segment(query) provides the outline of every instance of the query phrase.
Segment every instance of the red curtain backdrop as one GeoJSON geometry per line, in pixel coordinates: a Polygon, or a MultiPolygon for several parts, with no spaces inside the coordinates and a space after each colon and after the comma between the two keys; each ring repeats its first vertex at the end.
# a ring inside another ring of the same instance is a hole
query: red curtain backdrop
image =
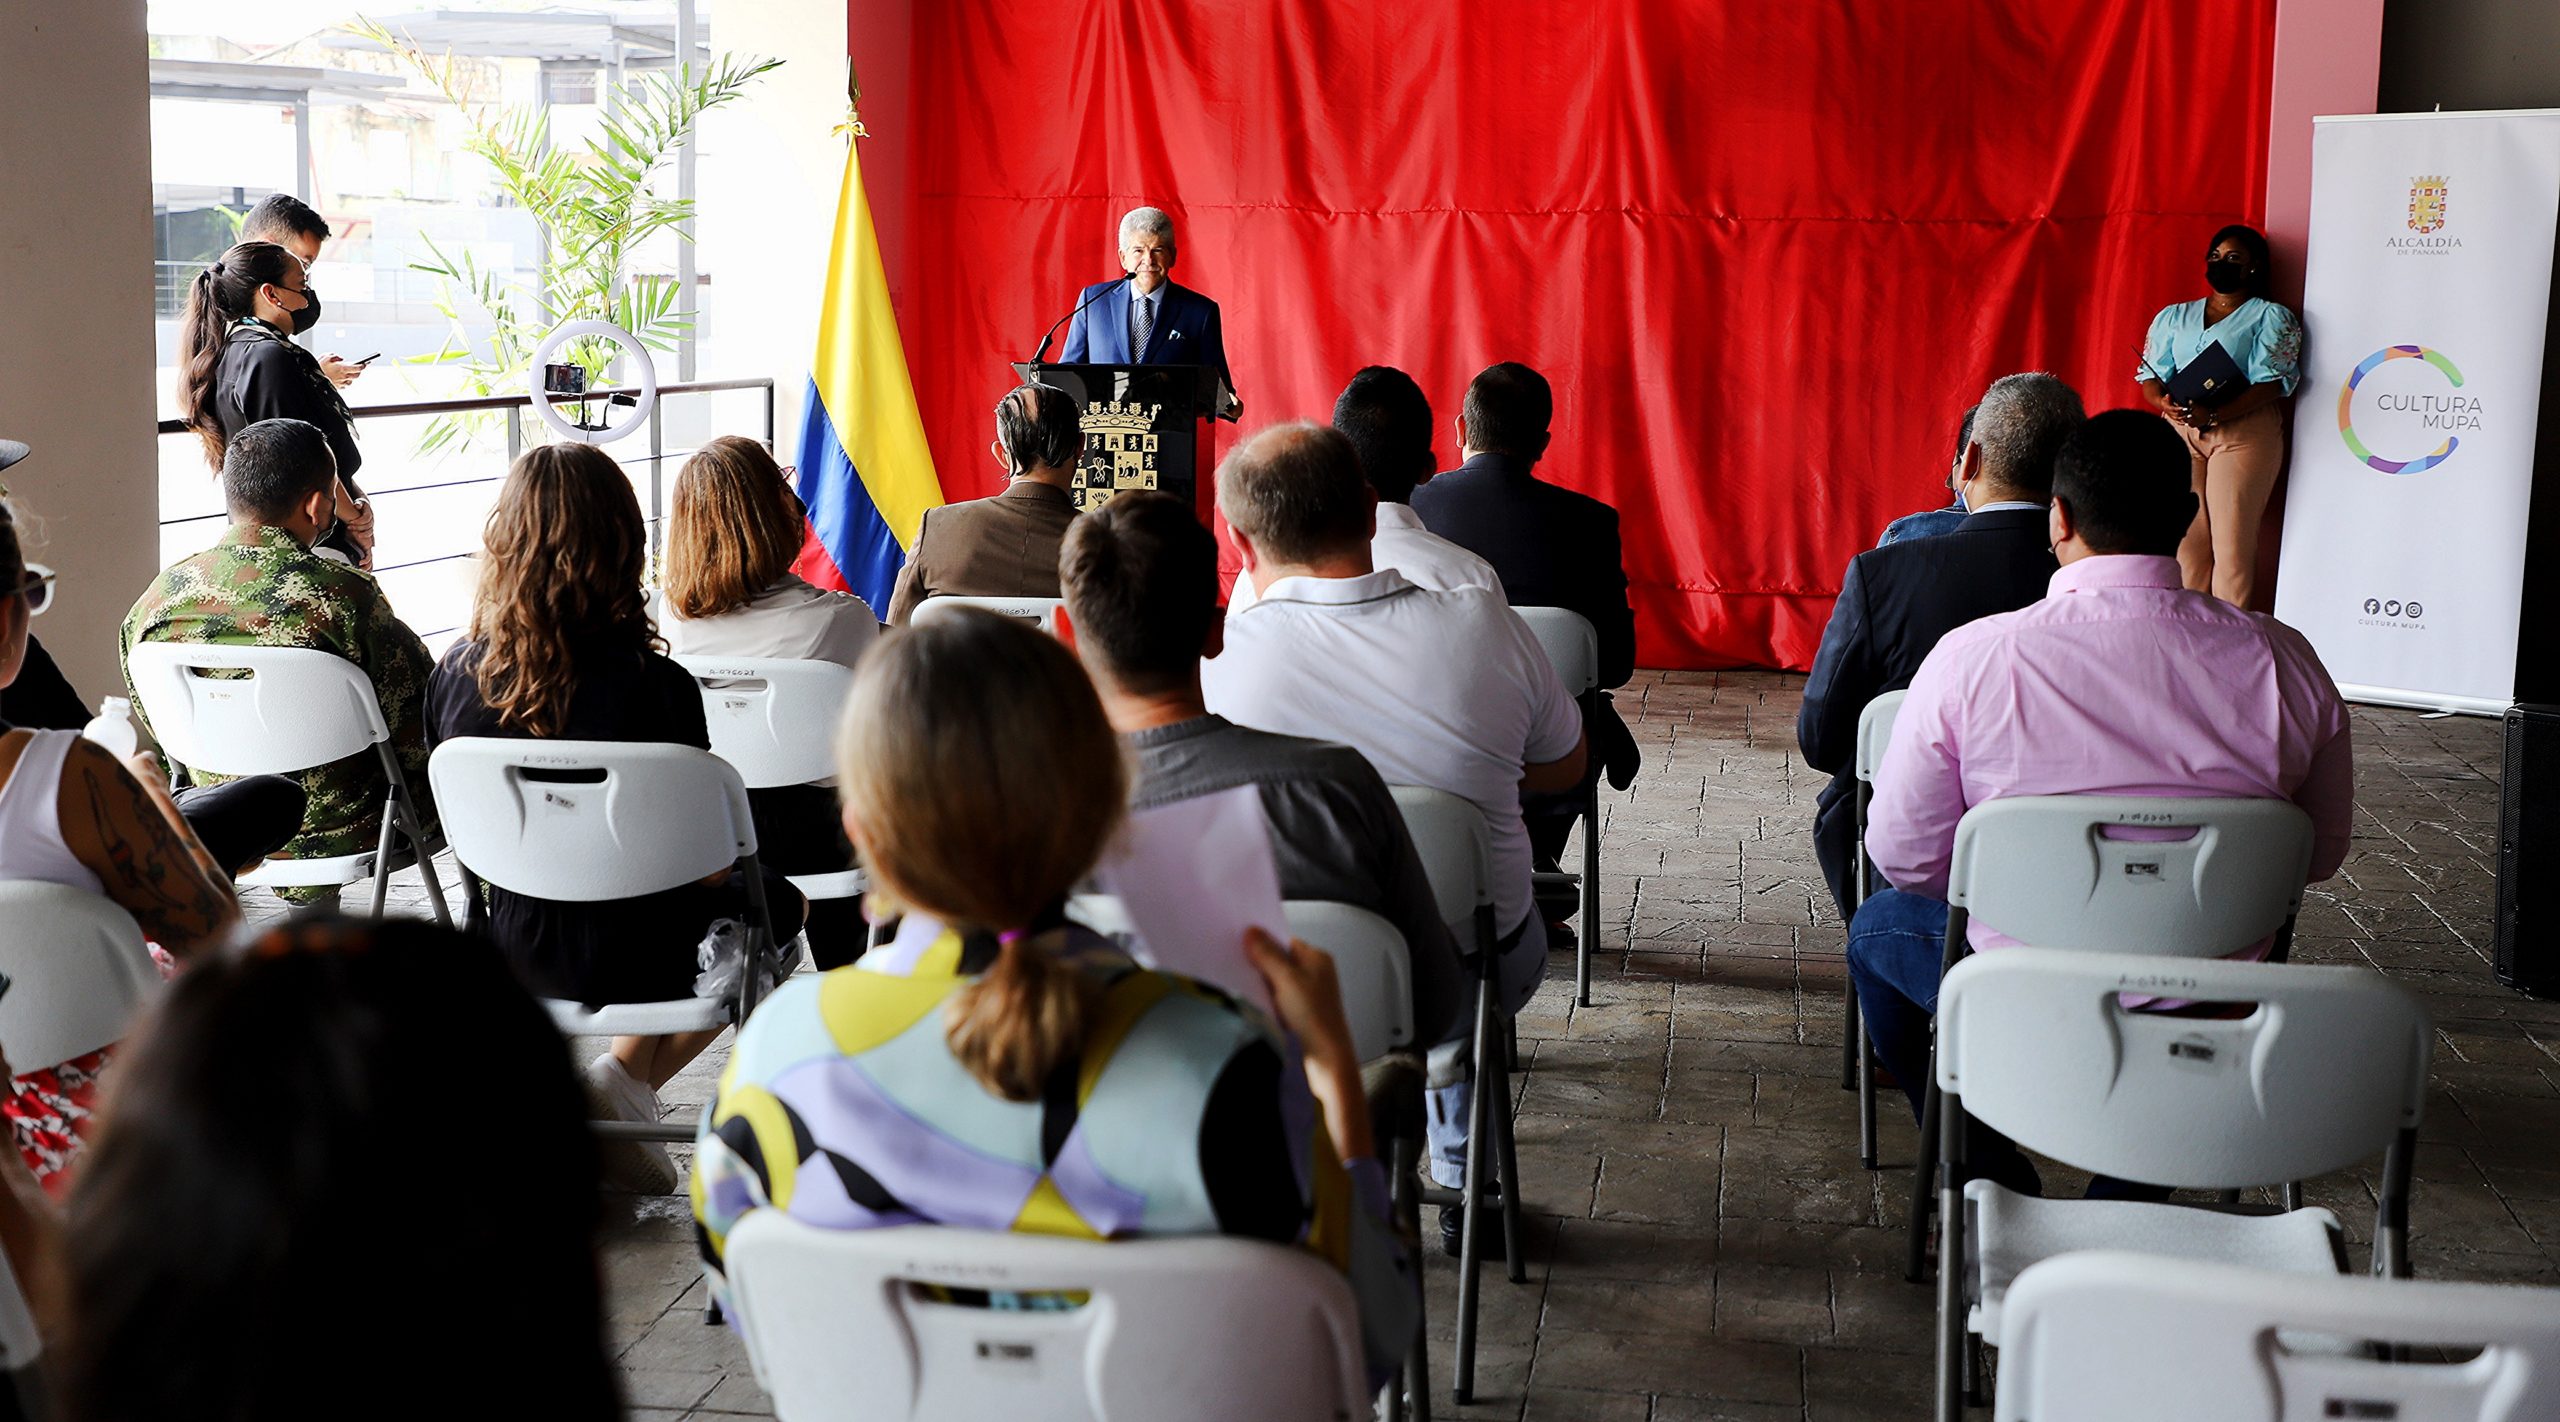
{"type": "Polygon", "coordinates": [[[2093,409],[2134,402],[2134,354],[2154,309],[2202,294],[2200,263],[2213,228],[2260,211],[2274,6],[2055,0],[1773,5],[1763,0],[940,0],[916,6],[903,130],[871,141],[909,145],[901,287],[906,341],[948,497],[993,491],[990,412],[1021,359],[1084,283],[1116,275],[1115,220],[1140,202],[1166,207],[1179,225],[1177,280],[1217,299],[1248,428],[1283,418],[1325,419],[1342,383],[1367,362],[1402,366],[1433,399],[1445,468],[1465,381],[1486,363],[1521,359],[1550,377],[1559,411],[1544,475],[1620,509],[1645,666],[1808,666],[1846,562],[1894,515],[1939,503],[1955,418],[2000,373],[2050,368],[2080,388],[2093,409]]]}

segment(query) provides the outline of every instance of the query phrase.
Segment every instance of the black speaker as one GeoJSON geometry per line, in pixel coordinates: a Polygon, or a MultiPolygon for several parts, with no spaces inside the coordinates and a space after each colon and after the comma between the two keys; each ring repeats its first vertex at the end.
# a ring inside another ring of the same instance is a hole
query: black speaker
{"type": "Polygon", "coordinates": [[[2560,888],[2560,782],[2560,705],[2516,705],[2506,713],[2501,799],[2494,953],[2494,972],[2501,983],[2540,997],[2560,997],[2560,888]]]}

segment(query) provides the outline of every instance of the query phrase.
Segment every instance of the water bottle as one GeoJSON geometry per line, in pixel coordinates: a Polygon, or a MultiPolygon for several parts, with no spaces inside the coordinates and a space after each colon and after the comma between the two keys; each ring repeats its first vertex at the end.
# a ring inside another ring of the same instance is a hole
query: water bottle
{"type": "Polygon", "coordinates": [[[119,697],[104,697],[101,702],[99,714],[88,722],[82,732],[83,737],[107,750],[119,760],[129,759],[138,751],[140,744],[139,732],[132,719],[130,699],[119,697]]]}

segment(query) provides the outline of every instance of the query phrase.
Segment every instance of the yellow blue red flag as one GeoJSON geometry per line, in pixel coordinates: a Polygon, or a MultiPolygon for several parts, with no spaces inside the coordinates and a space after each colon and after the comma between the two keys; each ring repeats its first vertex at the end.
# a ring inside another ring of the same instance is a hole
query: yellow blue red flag
{"type": "Polygon", "coordinates": [[[807,511],[810,533],[793,570],[815,585],[854,592],[885,614],[894,581],[927,510],[943,502],[901,342],[859,165],[858,140],[849,140],[809,391],[797,446],[798,490],[807,511]]]}

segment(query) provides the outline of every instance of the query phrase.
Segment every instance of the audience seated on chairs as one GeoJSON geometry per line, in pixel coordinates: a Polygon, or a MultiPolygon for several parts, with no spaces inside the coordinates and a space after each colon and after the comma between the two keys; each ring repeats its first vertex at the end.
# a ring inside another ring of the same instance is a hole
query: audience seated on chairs
{"type": "MultiPolygon", "coordinates": [[[[829,661],[851,669],[879,635],[879,623],[859,596],[816,588],[790,571],[806,535],[805,512],[782,471],[761,443],[738,436],[715,438],[685,463],[675,484],[664,558],[664,635],[671,655],[829,661]]],[[[785,875],[837,872],[851,867],[851,847],[842,834],[835,795],[831,786],[772,786],[750,791],[762,863],[785,875]]],[[[812,959],[821,970],[852,961],[864,948],[865,930],[859,897],[811,903],[806,928],[812,959]]]]}
{"type": "Polygon", "coordinates": [[[1832,777],[1816,798],[1815,854],[1844,920],[1853,912],[1857,733],[1862,710],[1878,695],[1903,689],[1942,635],[1980,617],[2024,607],[2041,599],[2057,567],[2046,529],[2054,456],[2085,415],[2078,394],[2049,373],[2011,375],[1995,382],[1966,421],[1971,438],[1960,452],[1955,475],[1961,506],[1971,511],[1952,534],[1905,540],[1852,558],[1804,690],[1796,726],[1805,764],[1832,777]]]}
{"type": "MultiPolygon", "coordinates": [[[[1549,449],[1554,403],[1546,378],[1523,364],[1506,362],[1482,371],[1467,388],[1457,429],[1463,463],[1415,490],[1412,506],[1428,529],[1482,556],[1491,564],[1511,605],[1567,607],[1592,623],[1598,646],[1599,713],[1587,730],[1592,762],[1587,777],[1606,774],[1614,788],[1627,789],[1640,767],[1640,752],[1607,692],[1628,682],[1634,668],[1635,642],[1617,511],[1602,501],[1536,478],[1533,470],[1549,449]]],[[[1570,785],[1561,792],[1524,796],[1524,810],[1539,867],[1554,867],[1585,801],[1570,785]]]]}
{"type": "Polygon", "coordinates": [[[94,1148],[60,1218],[24,1188],[0,1190],[0,1238],[45,1327],[58,1416],[87,1419],[426,1418],[449,1415],[454,1397],[420,1370],[421,1360],[464,1360],[503,1339],[508,1414],[590,1422],[621,1416],[593,1238],[600,1223],[593,1147],[578,1086],[559,1033],[485,944],[419,923],[322,920],[275,927],[239,955],[211,956],[180,977],[126,1054],[94,1148]],[[475,1078],[502,1101],[504,1153],[488,1188],[457,1188],[453,1171],[420,1167],[422,1137],[458,1119],[456,1047],[467,1049],[475,1078]]]}
{"type": "MultiPolygon", "coordinates": [[[[231,524],[213,547],[168,567],[132,608],[121,631],[129,687],[131,647],[143,642],[314,648],[334,653],[356,664],[372,682],[424,827],[432,831],[435,813],[427,786],[422,705],[431,660],[419,637],[400,621],[373,575],[313,549],[335,528],[336,465],[325,434],[299,420],[277,419],[246,425],[227,444],[220,473],[231,524]]],[[[376,847],[387,790],[380,762],[370,751],[303,773],[300,832],[275,852],[279,858],[323,857],[360,853],[376,847]]],[[[284,887],[275,892],[298,902],[336,898],[336,888],[284,887]]],[[[195,785],[221,783],[221,778],[181,766],[179,772],[195,785]]],[[[148,708],[136,696],[135,711],[147,723],[148,708]]]]}
{"type": "Polygon", "coordinates": [[[1960,487],[1967,451],[1973,442],[1973,428],[1978,410],[1978,406],[1966,410],[1961,418],[1953,459],[1943,484],[1953,501],[1947,506],[1903,515],[1889,521],[1875,545],[1880,548],[1911,539],[1924,538],[1951,531],[1970,516],[1960,487]]]}
{"type": "MultiPolygon", "coordinates": [[[[1979,619],[1944,636],[1914,676],[1878,777],[1865,849],[1888,884],[1858,909],[1848,936],[1848,961],[1875,1049],[1921,1110],[1948,912],[1944,901],[1956,827],[1967,808],[2010,796],[2080,794],[2289,798],[2311,817],[2316,835],[2310,878],[2334,875],[2349,848],[2353,791],[2348,719],[2332,682],[2306,640],[2282,623],[2186,590],[2174,554],[2196,510],[2184,445],[2165,420],[2148,412],[2116,409],[2088,419],[2061,446],[2054,474],[2048,533],[2061,563],[2045,599],[2022,610],[1979,619]]],[[[1986,1142],[1978,1173],[2032,1194],[2033,1170],[2006,1142],[1986,1142]]],[[[1973,919],[1967,933],[1975,950],[2007,946],[1996,925],[1973,919]]]]}
{"type": "MultiPolygon", "coordinates": [[[[50,881],[104,896],[130,912],[148,938],[182,961],[221,944],[239,921],[228,868],[207,849],[176,805],[154,757],[144,752],[127,764],[70,729],[22,730],[0,723],[0,880],[50,881]]],[[[0,1108],[28,1165],[50,1186],[72,1161],[86,1134],[99,1073],[109,1057],[104,1051],[11,1079],[0,1108]]],[[[0,689],[12,684],[23,661],[34,593],[8,505],[0,502],[0,689]]],[[[255,858],[259,846],[233,844],[230,852],[255,858]]],[[[215,825],[230,828],[240,817],[216,813],[215,825]]]]}
{"type": "Polygon", "coordinates": [[[1350,903],[1377,912],[1400,931],[1411,954],[1416,1039],[1437,1043],[1455,1022],[1461,986],[1455,945],[1387,785],[1367,760],[1349,746],[1254,730],[1208,712],[1201,688],[1201,660],[1221,651],[1217,542],[1188,506],[1167,494],[1132,491],[1079,518],[1066,539],[1060,572],[1078,650],[1131,762],[1131,807],[1141,809],[1246,785],[1255,786],[1268,823],[1284,898],[1350,903]]]}
{"type": "MultiPolygon", "coordinates": [[[[1402,370],[1372,365],[1359,370],[1337,399],[1331,424],[1351,441],[1376,500],[1377,527],[1371,543],[1374,567],[1397,571],[1417,586],[1442,590],[1470,587],[1499,591],[1502,584],[1491,565],[1471,551],[1425,528],[1410,506],[1415,490],[1434,474],[1433,419],[1429,402],[1419,386],[1402,370]]],[[[1257,594],[1250,579],[1239,577],[1230,591],[1228,609],[1231,614],[1251,605],[1257,594]]]]}
{"type": "MultiPolygon", "coordinates": [[[[1429,591],[1371,563],[1372,500],[1351,445],[1339,432],[1309,423],[1266,428],[1232,453],[1218,471],[1218,503],[1261,600],[1226,623],[1223,652],[1202,669],[1208,709],[1258,730],[1337,741],[1359,750],[1388,782],[1442,789],[1471,801],[1484,814],[1494,847],[1501,1009],[1516,1012],[1544,975],[1548,940],[1533,906],[1531,845],[1521,812],[1525,795],[1567,791],[1580,784],[1587,760],[1581,712],[1524,622],[1496,595],[1477,589],[1429,591]]],[[[1440,1185],[1461,1187],[1468,1108],[1466,1038],[1473,1014],[1461,1011],[1448,1038],[1431,1051],[1431,1175],[1440,1185]]],[[[1459,1220],[1453,1208],[1441,1220],[1445,1246],[1453,1247],[1459,1220]]]]}
{"type": "MultiPolygon", "coordinates": [[[[513,463],[486,524],[486,549],[468,631],[436,668],[428,691],[430,732],[436,743],[463,737],[669,742],[709,749],[709,734],[697,682],[657,649],[642,586],[648,540],[630,482],[610,457],[591,444],[565,443],[530,449],[513,463]]],[[[530,987],[542,996],[592,1004],[679,1000],[694,996],[698,947],[716,920],[746,918],[747,888],[734,871],[697,885],[618,903],[558,903],[488,887],[485,924],[530,987]]],[[[657,1037],[622,1037],[586,1069],[597,1102],[615,1119],[656,1122],[661,1114],[656,1092],[718,1033],[705,1031],[657,1037]]],[[[674,1168],[662,1145],[622,1141],[607,1151],[608,1182],[644,1193],[662,1193],[676,1184],[674,1168]]],[[[804,902],[781,873],[763,870],[777,941],[788,943],[800,930],[804,902]]],[[[476,894],[469,909],[474,928],[485,922],[476,894]]]]}
{"type": "Polygon", "coordinates": [[[1306,1244],[1346,1271],[1363,1306],[1373,1369],[1391,1368],[1409,1345],[1418,1280],[1385,1233],[1386,1181],[1374,1158],[1358,1068],[1329,957],[1252,934],[1244,948],[1271,987],[1279,1024],[1194,981],[1141,969],[1063,913],[1067,893],[1091,868],[1125,812],[1126,772],[1099,701],[1071,653],[1039,631],[994,614],[970,613],[884,641],[860,669],[839,742],[845,821],[882,896],[908,910],[896,937],[853,967],[787,982],[744,1026],[696,1150],[694,1198],[714,1284],[726,1235],[751,1210],[778,1205],[809,1224],[843,1229],[919,1223],[1088,1237],[1216,1233],[1306,1244]],[[1302,1073],[1276,1028],[1293,1031],[1305,1056],[1302,1073]]]}
{"type": "Polygon", "coordinates": [[[1083,447],[1080,413],[1074,399],[1054,386],[1024,385],[1006,395],[995,411],[997,437],[990,448],[1009,476],[1010,484],[1000,495],[926,510],[916,540],[895,583],[887,621],[904,626],[922,601],[936,595],[1058,598],[1057,559],[1061,541],[1077,510],[1072,486],[1083,447]]]}

